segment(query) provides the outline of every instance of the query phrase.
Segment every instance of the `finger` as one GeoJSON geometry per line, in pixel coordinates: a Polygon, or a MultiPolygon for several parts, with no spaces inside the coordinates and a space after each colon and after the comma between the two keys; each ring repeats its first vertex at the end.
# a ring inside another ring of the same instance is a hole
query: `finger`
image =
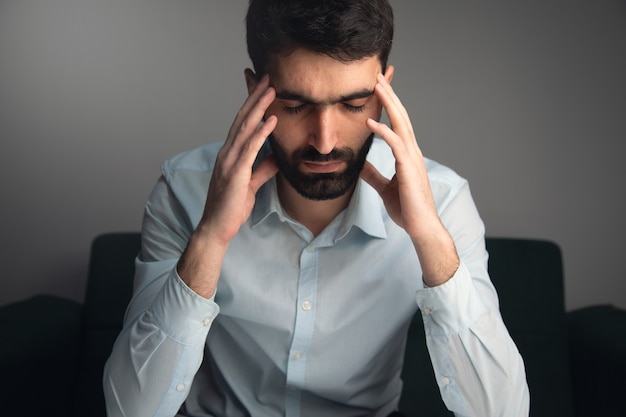
{"type": "Polygon", "coordinates": [[[257,130],[250,139],[247,146],[242,147],[240,153],[240,157],[244,159],[244,163],[251,166],[254,162],[267,138],[275,128],[278,120],[276,116],[272,115],[259,125],[257,130]]]}
{"type": "Polygon", "coordinates": [[[375,189],[378,193],[382,195],[388,185],[390,180],[385,177],[368,161],[366,161],[360,175],[362,179],[375,189]]]}
{"type": "Polygon", "coordinates": [[[404,152],[404,148],[401,137],[393,130],[385,124],[377,121],[373,119],[369,118],[366,122],[367,127],[376,135],[382,138],[390,147],[396,159],[400,156],[396,154],[399,152],[404,152]],[[400,151],[399,150],[401,146],[402,150],[400,151]]]}
{"type": "Polygon", "coordinates": [[[263,121],[266,110],[273,101],[275,97],[275,90],[269,86],[259,99],[255,106],[251,108],[247,118],[240,122],[239,126],[234,123],[221,151],[227,164],[233,164],[243,158],[245,163],[251,166],[266,139],[276,126],[277,122],[276,116],[270,116],[267,120],[263,121]]]}
{"type": "Polygon", "coordinates": [[[230,146],[232,142],[236,140],[242,132],[251,133],[261,121],[266,110],[275,98],[275,90],[269,86],[269,78],[266,74],[255,87],[238,112],[232,124],[227,137],[225,145],[230,146]]]}
{"type": "Polygon", "coordinates": [[[257,129],[270,105],[274,101],[276,93],[274,88],[268,86],[262,93],[261,95],[257,96],[256,91],[253,93],[255,100],[251,101],[252,96],[248,99],[238,114],[236,120],[233,124],[229,133],[232,142],[236,141],[241,138],[245,139],[257,129]]]}
{"type": "Polygon", "coordinates": [[[409,115],[402,103],[395,93],[391,86],[381,73],[378,77],[378,82],[375,88],[376,94],[387,112],[392,128],[400,133],[402,137],[406,137],[405,133],[409,133],[413,137],[414,135],[412,126],[409,115]]]}
{"type": "Polygon", "coordinates": [[[252,108],[265,93],[270,85],[269,75],[265,74],[257,84],[253,90],[245,101],[237,115],[235,122],[239,122],[245,118],[252,108]]]}
{"type": "Polygon", "coordinates": [[[369,117],[366,123],[367,127],[375,134],[381,137],[386,140],[388,139],[393,141],[398,139],[400,137],[390,127],[383,123],[375,120],[369,117]]]}
{"type": "Polygon", "coordinates": [[[383,91],[388,98],[395,109],[397,109],[401,116],[407,120],[409,120],[409,115],[406,109],[397,95],[389,82],[384,76],[383,74],[379,74],[377,78],[378,78],[378,83],[382,88],[383,91]]]}
{"type": "Polygon", "coordinates": [[[250,183],[250,186],[255,195],[259,188],[274,176],[278,171],[278,167],[273,156],[268,156],[257,166],[252,175],[250,183]]]}

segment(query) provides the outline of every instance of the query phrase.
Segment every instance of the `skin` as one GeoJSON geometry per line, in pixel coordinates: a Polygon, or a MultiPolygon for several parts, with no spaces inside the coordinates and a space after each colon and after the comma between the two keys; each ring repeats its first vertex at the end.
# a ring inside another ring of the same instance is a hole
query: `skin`
{"type": "MultiPolygon", "coordinates": [[[[423,158],[407,112],[390,85],[395,69],[390,65],[383,74],[378,56],[345,63],[304,49],[297,49],[288,55],[271,56],[267,74],[259,80],[251,70],[245,70],[245,77],[249,95],[235,118],[224,145],[218,154],[203,215],[178,263],[178,274],[190,288],[203,297],[211,297],[215,292],[223,260],[231,240],[251,214],[258,188],[277,174],[278,194],[282,205],[289,215],[303,224],[316,236],[349,204],[354,187],[342,196],[331,200],[311,201],[297,193],[279,171],[273,157],[267,158],[252,172],[252,166],[268,135],[272,133],[288,153],[300,148],[312,146],[321,154],[327,154],[336,148],[351,148],[356,152],[372,132],[383,138],[389,145],[396,160],[396,175],[389,180],[367,162],[361,172],[361,177],[380,194],[391,217],[410,236],[423,269],[423,281],[430,287],[443,284],[453,276],[459,265],[459,259],[452,239],[440,220],[436,210],[423,158]],[[391,127],[379,122],[383,107],[388,114],[391,127]]],[[[314,163],[303,161],[299,168],[306,173],[335,172],[345,168],[345,161],[314,163]]]]}

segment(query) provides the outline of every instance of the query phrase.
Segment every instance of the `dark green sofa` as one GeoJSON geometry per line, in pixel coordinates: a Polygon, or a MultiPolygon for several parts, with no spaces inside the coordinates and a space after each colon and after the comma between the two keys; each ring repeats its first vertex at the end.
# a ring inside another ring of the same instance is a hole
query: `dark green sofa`
{"type": "MultiPolygon", "coordinates": [[[[560,249],[548,241],[491,238],[486,241],[490,257],[489,268],[492,279],[499,292],[502,315],[525,360],[531,396],[531,413],[533,417],[626,416],[626,403],[622,398],[626,392],[626,311],[607,306],[596,306],[568,313],[564,309],[563,277],[560,249]]],[[[140,248],[139,233],[102,234],[93,241],[85,304],[47,295],[38,296],[0,308],[0,416],[83,417],[105,416],[101,384],[102,368],[121,325],[125,308],[131,295],[135,256],[140,248]]],[[[432,417],[452,415],[443,408],[426,350],[421,319],[418,313],[413,321],[409,339],[403,376],[405,383],[400,409],[409,417],[432,417]]]]}

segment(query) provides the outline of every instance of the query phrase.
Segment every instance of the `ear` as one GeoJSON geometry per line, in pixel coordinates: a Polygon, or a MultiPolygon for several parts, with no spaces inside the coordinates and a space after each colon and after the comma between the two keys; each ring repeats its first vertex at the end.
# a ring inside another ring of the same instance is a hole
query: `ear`
{"type": "Polygon", "coordinates": [[[256,86],[258,81],[256,75],[252,69],[246,68],[244,72],[245,80],[247,87],[248,92],[249,96],[252,93],[256,86]]]}
{"type": "Polygon", "coordinates": [[[395,67],[392,65],[388,65],[385,71],[384,77],[390,85],[395,71],[395,67]]]}

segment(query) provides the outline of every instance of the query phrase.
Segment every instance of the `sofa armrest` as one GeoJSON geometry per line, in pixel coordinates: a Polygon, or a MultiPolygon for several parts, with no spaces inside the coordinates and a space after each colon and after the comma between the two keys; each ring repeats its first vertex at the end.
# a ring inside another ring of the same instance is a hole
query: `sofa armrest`
{"type": "Polygon", "coordinates": [[[74,396],[77,364],[79,353],[82,305],[73,301],[53,296],[41,295],[0,308],[0,329],[2,333],[0,347],[0,400],[3,415],[23,415],[26,406],[31,415],[59,416],[68,414],[74,396]]]}
{"type": "Polygon", "coordinates": [[[626,404],[623,397],[626,392],[626,311],[608,305],[585,308],[568,313],[568,322],[570,357],[576,412],[577,416],[594,417],[626,416],[626,404]]]}
{"type": "Polygon", "coordinates": [[[524,361],[530,395],[530,406],[532,417],[545,416],[569,417],[574,415],[574,404],[571,387],[571,376],[568,357],[568,341],[564,294],[564,280],[561,251],[558,245],[553,242],[542,240],[499,238],[487,238],[486,242],[489,255],[489,273],[499,297],[502,317],[512,338],[516,344],[524,361]]]}

